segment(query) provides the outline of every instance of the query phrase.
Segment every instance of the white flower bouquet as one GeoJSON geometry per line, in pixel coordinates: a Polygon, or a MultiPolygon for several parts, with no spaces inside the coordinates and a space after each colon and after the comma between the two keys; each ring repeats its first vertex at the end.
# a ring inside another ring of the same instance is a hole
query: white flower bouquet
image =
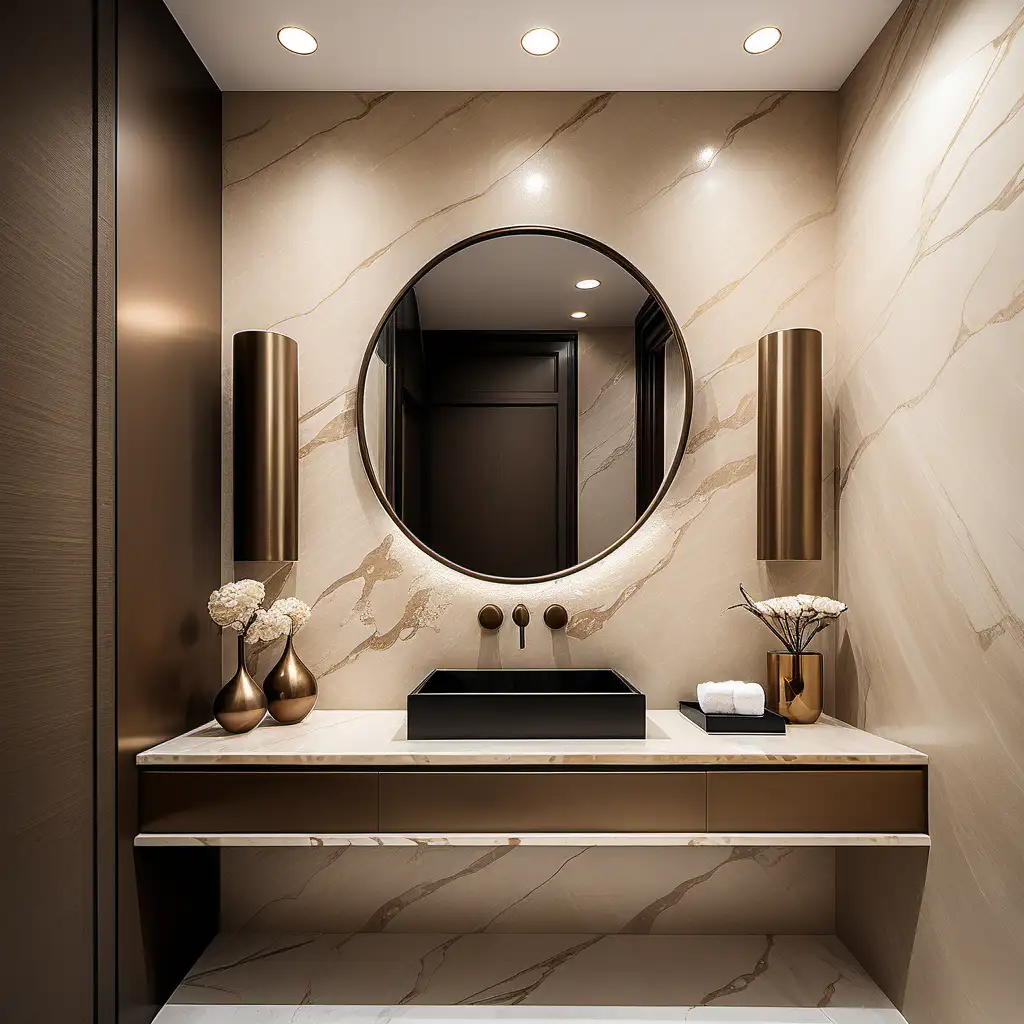
{"type": "Polygon", "coordinates": [[[247,579],[226,584],[211,594],[208,603],[209,614],[215,623],[223,629],[232,628],[242,635],[247,643],[269,643],[281,637],[295,634],[311,617],[311,608],[295,597],[278,599],[267,610],[262,607],[265,596],[265,586],[259,581],[247,579]]]}
{"type": "Polygon", "coordinates": [[[782,643],[790,654],[799,655],[805,652],[812,639],[821,631],[838,619],[847,609],[847,605],[831,598],[801,594],[795,596],[779,597],[761,601],[753,601],[741,584],[740,589],[744,602],[730,607],[743,609],[754,615],[769,628],[782,643]]]}

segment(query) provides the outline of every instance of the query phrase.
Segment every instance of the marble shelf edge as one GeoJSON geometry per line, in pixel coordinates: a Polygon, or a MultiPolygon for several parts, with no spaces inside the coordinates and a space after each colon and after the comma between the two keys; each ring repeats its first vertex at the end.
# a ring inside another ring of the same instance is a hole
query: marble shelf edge
{"type": "Polygon", "coordinates": [[[549,741],[408,741],[405,737],[405,712],[396,711],[314,711],[302,725],[285,727],[264,726],[244,736],[231,737],[209,723],[137,755],[139,768],[185,768],[233,766],[331,768],[369,768],[559,766],[677,767],[767,765],[778,768],[813,766],[840,767],[927,766],[926,753],[825,717],[817,725],[792,727],[786,736],[715,736],[706,734],[674,710],[649,710],[647,740],[549,741]]]}
{"type": "Polygon", "coordinates": [[[794,847],[860,847],[873,846],[896,847],[927,847],[931,845],[930,836],[924,833],[549,833],[512,835],[495,833],[419,834],[355,834],[329,833],[314,835],[294,833],[140,833],[134,840],[136,847],[246,847],[449,846],[488,847],[492,846],[631,847],[669,846],[794,847]]]}

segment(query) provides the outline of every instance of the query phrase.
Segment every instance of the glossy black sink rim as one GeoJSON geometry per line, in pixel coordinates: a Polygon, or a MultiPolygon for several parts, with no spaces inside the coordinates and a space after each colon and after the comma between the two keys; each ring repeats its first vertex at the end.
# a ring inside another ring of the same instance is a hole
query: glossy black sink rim
{"type": "Polygon", "coordinates": [[[646,735],[646,697],[618,673],[609,669],[439,669],[432,672],[407,698],[407,724],[409,740],[478,739],[643,739],[646,735]]]}

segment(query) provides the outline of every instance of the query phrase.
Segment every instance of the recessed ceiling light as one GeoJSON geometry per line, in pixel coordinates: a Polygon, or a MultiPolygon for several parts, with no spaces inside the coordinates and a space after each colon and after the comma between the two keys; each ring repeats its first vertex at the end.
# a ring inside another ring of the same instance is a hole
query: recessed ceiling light
{"type": "Polygon", "coordinates": [[[587,313],[584,311],[575,311],[570,313],[570,317],[574,319],[582,319],[587,317],[587,313]]]}
{"type": "Polygon", "coordinates": [[[751,54],[758,54],[766,52],[778,44],[782,37],[782,32],[779,28],[772,26],[766,26],[753,32],[745,39],[743,44],[745,51],[751,54]]]}
{"type": "Polygon", "coordinates": [[[316,51],[318,43],[315,37],[307,31],[301,28],[293,26],[285,26],[278,31],[277,38],[283,47],[296,54],[307,55],[316,51]]]}
{"type": "Polygon", "coordinates": [[[524,50],[531,55],[540,56],[549,54],[555,50],[559,44],[559,35],[549,28],[535,28],[522,35],[521,44],[524,50]]]}
{"type": "Polygon", "coordinates": [[[591,279],[584,279],[576,282],[575,287],[581,290],[589,290],[594,289],[600,286],[601,282],[597,279],[589,278],[591,279]]]}
{"type": "Polygon", "coordinates": [[[698,157],[701,164],[706,167],[712,163],[716,155],[716,150],[712,147],[708,146],[701,150],[698,157]]]}

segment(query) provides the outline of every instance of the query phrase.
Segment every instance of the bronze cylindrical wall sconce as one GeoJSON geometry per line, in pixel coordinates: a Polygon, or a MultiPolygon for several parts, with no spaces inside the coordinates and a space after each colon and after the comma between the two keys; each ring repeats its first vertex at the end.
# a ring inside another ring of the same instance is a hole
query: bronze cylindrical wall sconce
{"type": "Polygon", "coordinates": [[[822,557],[822,523],[821,506],[822,472],[822,335],[815,329],[788,329],[771,333],[759,339],[757,491],[757,559],[762,560],[818,559],[822,557]]]}
{"type": "Polygon", "coordinates": [[[292,561],[298,558],[298,355],[296,342],[283,335],[266,331],[242,331],[233,336],[234,555],[235,561],[292,561]]]}

